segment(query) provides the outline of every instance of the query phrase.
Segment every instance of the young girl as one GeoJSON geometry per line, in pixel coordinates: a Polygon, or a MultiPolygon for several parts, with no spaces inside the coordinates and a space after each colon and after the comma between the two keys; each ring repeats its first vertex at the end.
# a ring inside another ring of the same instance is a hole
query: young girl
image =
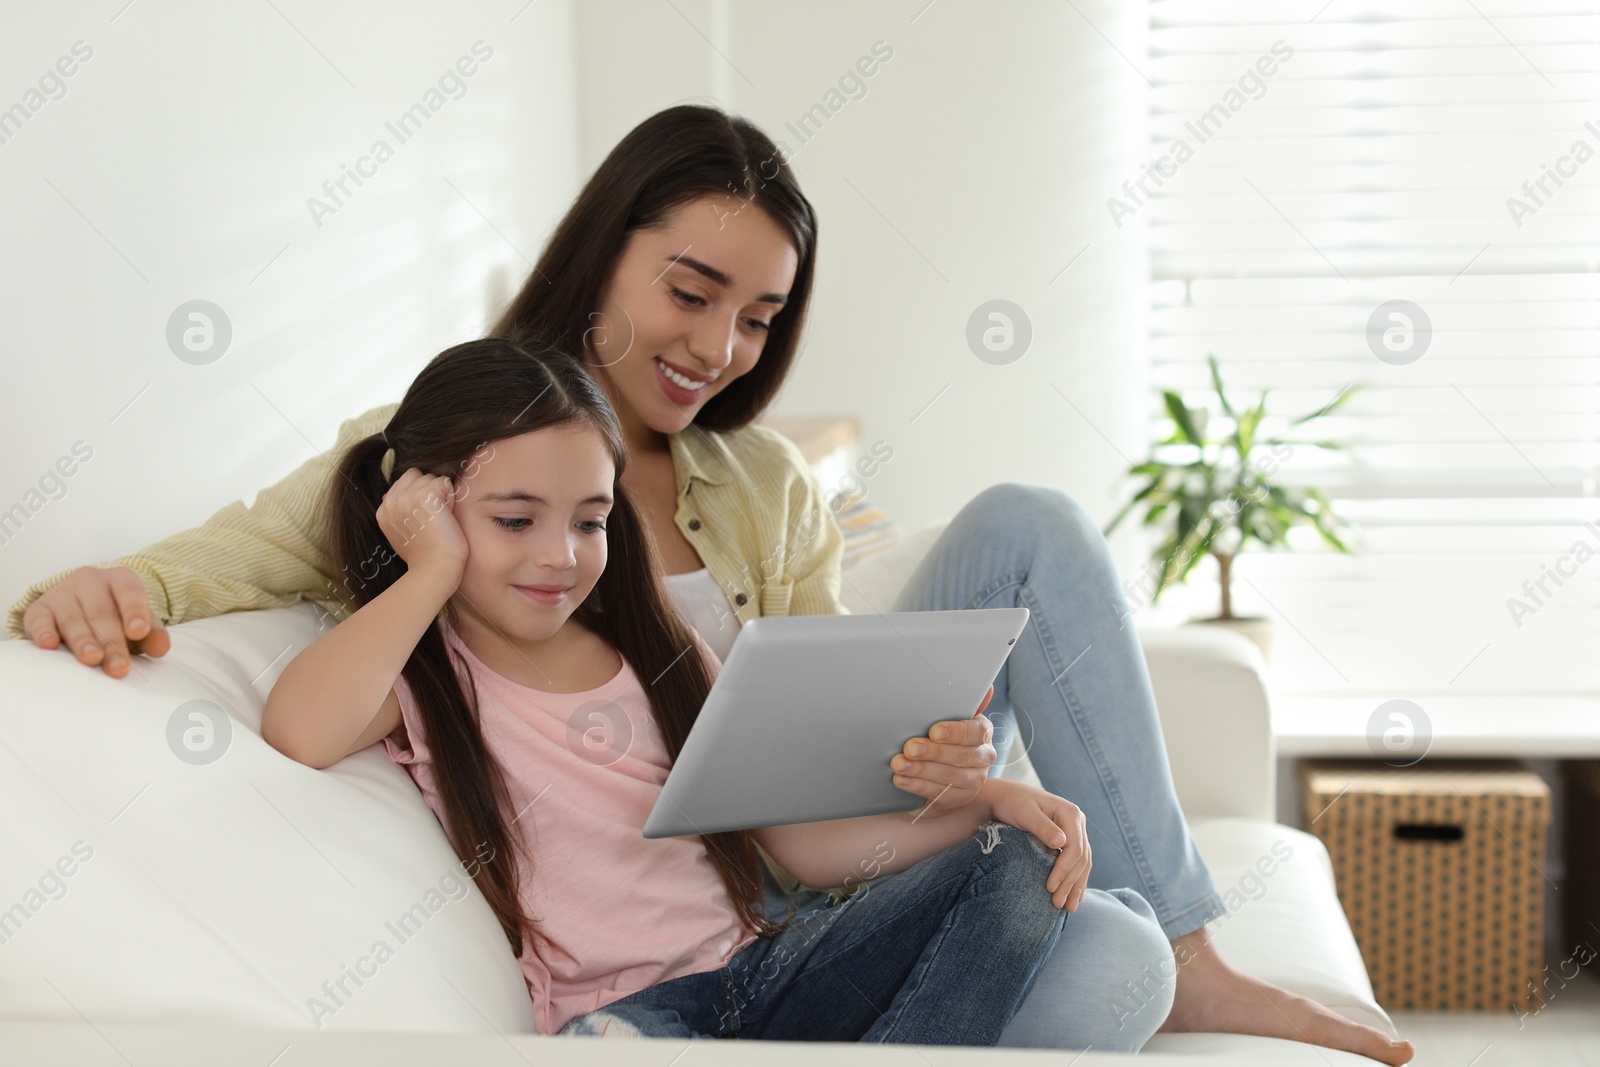
{"type": "Polygon", "coordinates": [[[408,769],[501,923],[528,983],[539,1031],[994,1045],[1055,945],[1091,865],[1081,813],[1063,799],[1011,780],[988,779],[978,801],[952,812],[887,815],[678,838],[645,840],[641,829],[721,664],[706,643],[668,607],[656,571],[653,545],[620,480],[626,457],[620,426],[601,389],[577,361],[554,350],[490,338],[446,350],[419,374],[384,431],[357,443],[341,460],[331,499],[336,551],[353,614],[294,658],[271,691],[261,734],[289,757],[319,769],[379,740],[408,769]],[[775,925],[763,913],[759,845],[806,884],[867,883],[841,904],[828,899],[775,925]]]}

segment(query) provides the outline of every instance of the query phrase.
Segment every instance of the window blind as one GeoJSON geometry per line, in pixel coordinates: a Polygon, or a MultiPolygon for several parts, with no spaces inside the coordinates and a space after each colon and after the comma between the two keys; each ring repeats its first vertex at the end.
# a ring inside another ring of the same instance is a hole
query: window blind
{"type": "MultiPolygon", "coordinates": [[[[1142,215],[1151,242],[1152,421],[1165,419],[1159,390],[1178,389],[1191,405],[1216,407],[1204,358],[1213,351],[1232,393],[1271,388],[1268,411],[1283,422],[1359,385],[1350,402],[1314,425],[1281,468],[1285,481],[1323,487],[1356,530],[1354,557],[1321,551],[1311,530],[1287,554],[1254,550],[1235,562],[1235,601],[1279,621],[1274,682],[1287,692],[1393,695],[1573,693],[1600,690],[1600,499],[1600,51],[1597,7],[1558,0],[1275,4],[1157,0],[1150,5],[1151,165],[1107,203],[1116,221],[1142,215]],[[1310,438],[1348,441],[1347,453],[1314,447],[1310,438]]],[[[1215,600],[1204,584],[1182,594],[1197,610],[1215,600]]]]}

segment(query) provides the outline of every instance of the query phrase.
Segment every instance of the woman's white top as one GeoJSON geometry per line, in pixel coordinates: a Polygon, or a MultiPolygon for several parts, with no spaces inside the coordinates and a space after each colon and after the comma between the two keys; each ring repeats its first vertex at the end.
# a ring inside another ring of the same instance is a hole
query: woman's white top
{"type": "Polygon", "coordinates": [[[667,586],[682,619],[695,629],[724,663],[739,631],[740,622],[724,593],[706,567],[694,571],[665,576],[667,586]]]}

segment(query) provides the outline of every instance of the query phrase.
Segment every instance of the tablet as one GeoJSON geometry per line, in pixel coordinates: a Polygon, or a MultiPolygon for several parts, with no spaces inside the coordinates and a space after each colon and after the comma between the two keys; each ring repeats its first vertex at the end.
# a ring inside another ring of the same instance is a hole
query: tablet
{"type": "Polygon", "coordinates": [[[643,828],[645,839],[696,834],[916,810],[925,800],[892,784],[889,762],[910,738],[924,735],[938,721],[972,718],[1027,622],[1027,607],[866,614],[761,617],[743,625],[643,828]]]}

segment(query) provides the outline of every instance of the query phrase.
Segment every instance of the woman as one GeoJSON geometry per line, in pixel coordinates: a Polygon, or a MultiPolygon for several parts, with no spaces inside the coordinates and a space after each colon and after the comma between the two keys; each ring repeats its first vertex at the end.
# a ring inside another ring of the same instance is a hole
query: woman
{"type": "MultiPolygon", "coordinates": [[[[737,625],[761,615],[840,613],[842,537],[796,448],[753,423],[778,391],[795,357],[811,288],[816,248],[816,217],[772,142],[752,125],[709,108],[685,106],[652,115],[622,139],[585,185],[493,334],[535,336],[583,357],[622,419],[630,456],[625,484],[642,509],[681,604],[712,648],[725,655],[737,625]]],[[[1228,967],[1207,940],[1204,923],[1225,911],[1176,803],[1142,651],[1117,609],[1122,592],[1099,530],[1073,498],[1051,487],[1002,484],[979,493],[954,519],[888,611],[1026,605],[1033,624],[996,680],[990,717],[939,725],[895,758],[896,783],[946,811],[972,802],[995,759],[992,722],[1008,727],[1025,712],[1029,755],[1045,789],[1082,807],[1096,852],[1091,887],[1133,887],[1131,910],[1147,901],[1171,946],[1155,973],[1132,955],[1130,980],[1172,1006],[1161,1028],[1262,1034],[1346,1049],[1397,1065],[1410,1059],[1410,1046],[1228,967]]],[[[162,623],[312,599],[337,612],[345,605],[331,564],[326,516],[316,506],[343,450],[386,425],[393,404],[346,423],[334,448],[259,496],[253,509],[231,504],[203,526],[160,542],[108,569],[83,568],[40,582],[10,612],[7,630],[123,677],[130,650],[160,656],[169,645],[162,623]]],[[[1131,1006],[1103,1004],[1085,1013],[1062,1011],[1072,982],[1055,985],[1048,965],[1001,1044],[1048,1044],[1068,1024],[1115,1047],[1131,1006]]],[[[1070,922],[1051,961],[1107,949],[1073,947],[1070,922]]]]}

